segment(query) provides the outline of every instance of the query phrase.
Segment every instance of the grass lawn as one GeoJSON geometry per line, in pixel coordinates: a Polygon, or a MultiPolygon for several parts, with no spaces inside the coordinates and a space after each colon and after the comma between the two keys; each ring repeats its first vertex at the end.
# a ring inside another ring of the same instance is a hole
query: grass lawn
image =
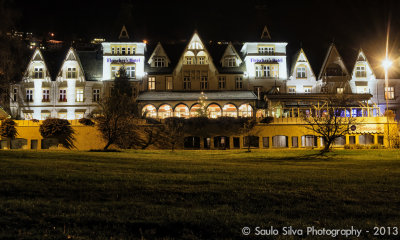
{"type": "MultiPolygon", "coordinates": [[[[400,226],[400,152],[387,150],[337,150],[324,157],[318,156],[316,151],[300,150],[296,151],[286,150],[254,151],[248,154],[243,150],[233,151],[130,151],[115,153],[64,151],[4,151],[0,152],[0,239],[215,239],[271,239],[265,236],[244,237],[241,229],[247,225],[253,232],[256,225],[269,230],[271,225],[280,230],[285,225],[304,230],[308,226],[319,228],[348,228],[352,226],[371,231],[359,239],[390,239],[390,236],[373,237],[373,226],[400,226]]],[[[299,238],[279,235],[273,239],[295,239],[299,238]]],[[[318,239],[304,234],[303,239],[318,239]]]]}

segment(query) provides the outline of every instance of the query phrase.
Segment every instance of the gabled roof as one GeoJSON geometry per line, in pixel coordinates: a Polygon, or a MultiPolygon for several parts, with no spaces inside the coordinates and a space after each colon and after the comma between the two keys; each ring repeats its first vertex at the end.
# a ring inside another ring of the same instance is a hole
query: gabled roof
{"type": "Polygon", "coordinates": [[[11,116],[9,114],[0,107],[0,120],[3,119],[9,118],[11,116]]]}
{"type": "Polygon", "coordinates": [[[349,75],[349,73],[342,58],[337,50],[337,49],[334,43],[332,43],[329,48],[328,50],[322,66],[319,74],[318,79],[321,79],[323,75],[323,74],[326,70],[327,66],[328,66],[332,63],[336,63],[337,64],[341,67],[343,72],[347,75],[349,75]]]}
{"type": "Polygon", "coordinates": [[[59,70],[57,74],[57,77],[61,74],[63,66],[64,66],[65,62],[70,60],[75,61],[77,61],[81,70],[84,76],[85,74],[85,73],[81,63],[80,59],[78,55],[73,47],[70,47],[61,65],[60,66],[59,70]]]}
{"type": "Polygon", "coordinates": [[[261,35],[261,39],[264,40],[271,40],[271,36],[268,29],[266,25],[265,24],[263,31],[261,35]]]}
{"type": "Polygon", "coordinates": [[[157,45],[153,51],[151,55],[148,60],[149,65],[150,64],[152,59],[153,59],[154,56],[165,56],[167,61],[167,65],[171,63],[171,62],[167,54],[162,46],[160,42],[158,42],[157,45]]]}
{"type": "Polygon", "coordinates": [[[68,49],[64,48],[56,50],[43,51],[43,54],[44,58],[48,60],[46,63],[47,63],[48,70],[50,74],[52,81],[55,81],[60,70],[60,69],[68,51],[68,49]]]}
{"type": "Polygon", "coordinates": [[[293,76],[296,64],[300,59],[300,58],[304,58],[306,63],[307,63],[313,75],[315,76],[315,75],[312,69],[311,64],[310,64],[306,55],[303,49],[301,47],[295,54],[293,57],[293,60],[291,66],[290,75],[288,76],[293,76]]]}
{"type": "MultiPolygon", "coordinates": [[[[210,53],[207,49],[204,43],[199,36],[197,30],[195,30],[190,40],[187,44],[179,59],[178,63],[182,61],[183,61],[183,57],[186,51],[197,51],[197,49],[190,49],[191,44],[195,43],[199,43],[203,48],[200,50],[203,51],[208,55],[209,60],[209,64],[216,68],[214,62],[213,63],[213,58],[210,53]]],[[[176,68],[179,64],[177,64],[174,69],[175,70],[176,68]]]]}
{"type": "Polygon", "coordinates": [[[355,61],[351,75],[353,75],[356,69],[357,62],[361,61],[365,61],[367,64],[373,75],[375,75],[375,74],[367,58],[362,49],[363,48],[360,48],[358,53],[357,56],[356,61],[355,61]]]}
{"type": "Polygon", "coordinates": [[[129,39],[129,35],[125,26],[124,24],[123,26],[120,33],[119,38],[120,39],[129,39]]]}
{"type": "Polygon", "coordinates": [[[240,61],[241,63],[242,61],[242,60],[238,52],[233,45],[232,42],[229,42],[221,58],[220,63],[223,63],[224,59],[224,57],[227,55],[231,55],[228,53],[232,52],[240,61]]]}
{"type": "Polygon", "coordinates": [[[45,65],[46,75],[51,77],[49,72],[50,72],[49,68],[48,68],[45,60],[44,59],[43,54],[40,50],[39,48],[36,48],[34,52],[35,53],[33,53],[24,73],[24,76],[28,76],[27,75],[29,71],[29,68],[30,64],[34,61],[43,61],[44,67],[45,65]]]}

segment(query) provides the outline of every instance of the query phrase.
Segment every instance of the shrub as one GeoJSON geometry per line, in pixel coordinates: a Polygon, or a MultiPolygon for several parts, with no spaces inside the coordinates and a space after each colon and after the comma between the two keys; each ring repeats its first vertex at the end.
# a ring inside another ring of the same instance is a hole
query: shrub
{"type": "Polygon", "coordinates": [[[265,123],[269,124],[269,123],[273,122],[274,118],[272,117],[267,117],[263,118],[260,122],[261,123],[265,123]]]}
{"type": "Polygon", "coordinates": [[[86,126],[94,126],[95,124],[91,119],[85,118],[81,118],[80,120],[79,118],[79,123],[80,123],[86,126]]]}
{"type": "Polygon", "coordinates": [[[46,119],[40,126],[39,130],[41,134],[44,138],[56,138],[64,147],[68,149],[75,148],[73,142],[75,139],[73,135],[75,133],[70,124],[67,120],[63,119],[51,118],[50,119],[46,119]]]}
{"type": "Polygon", "coordinates": [[[0,133],[1,137],[7,138],[14,139],[18,133],[16,129],[16,124],[13,120],[9,119],[5,119],[1,124],[0,129],[0,133]]]}
{"type": "Polygon", "coordinates": [[[344,149],[351,149],[351,145],[347,144],[345,144],[344,147],[344,149]]]}

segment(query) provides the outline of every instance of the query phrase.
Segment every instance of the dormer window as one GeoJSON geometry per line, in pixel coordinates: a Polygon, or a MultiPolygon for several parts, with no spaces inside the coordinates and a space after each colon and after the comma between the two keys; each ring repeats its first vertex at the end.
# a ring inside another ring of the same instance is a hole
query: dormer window
{"type": "Polygon", "coordinates": [[[366,70],[365,66],[357,66],[356,69],[356,77],[359,78],[365,78],[366,76],[366,70]]]}
{"type": "Polygon", "coordinates": [[[234,57],[226,57],[225,59],[226,67],[236,67],[236,58],[234,57]]]}
{"type": "Polygon", "coordinates": [[[76,68],[67,68],[67,77],[65,78],[70,79],[78,78],[77,77],[77,73],[76,68]]]}
{"type": "Polygon", "coordinates": [[[154,60],[154,66],[157,67],[165,67],[165,58],[161,57],[155,57],[154,60]]]}
{"type": "Polygon", "coordinates": [[[42,79],[43,77],[43,68],[34,68],[34,73],[33,78],[36,79],[42,79]]]}
{"type": "Polygon", "coordinates": [[[304,67],[297,67],[296,72],[297,79],[298,78],[306,78],[306,68],[304,67]]]}

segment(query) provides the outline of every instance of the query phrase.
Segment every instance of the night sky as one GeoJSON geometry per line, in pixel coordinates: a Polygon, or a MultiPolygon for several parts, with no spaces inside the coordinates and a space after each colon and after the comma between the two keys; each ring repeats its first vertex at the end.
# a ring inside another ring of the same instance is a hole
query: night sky
{"type": "Polygon", "coordinates": [[[38,34],[44,34],[48,32],[56,32],[56,38],[63,40],[82,38],[104,37],[108,39],[118,36],[120,29],[124,23],[127,27],[131,38],[141,41],[146,38],[150,43],[188,40],[196,28],[203,40],[254,41],[259,40],[264,25],[268,26],[273,40],[288,42],[288,56],[292,55],[302,46],[313,66],[317,68],[321,65],[329,44],[334,41],[345,60],[350,71],[359,48],[363,48],[372,62],[377,61],[384,56],[386,33],[386,28],[389,18],[391,23],[390,40],[390,45],[393,58],[400,55],[399,49],[400,43],[400,18],[397,14],[400,10],[400,1],[344,1],[340,0],[324,1],[288,1],[278,0],[272,1],[246,0],[239,4],[231,1],[128,1],[95,1],[72,0],[68,1],[32,1],[16,6],[23,14],[17,24],[21,31],[29,31],[38,34]]]}

